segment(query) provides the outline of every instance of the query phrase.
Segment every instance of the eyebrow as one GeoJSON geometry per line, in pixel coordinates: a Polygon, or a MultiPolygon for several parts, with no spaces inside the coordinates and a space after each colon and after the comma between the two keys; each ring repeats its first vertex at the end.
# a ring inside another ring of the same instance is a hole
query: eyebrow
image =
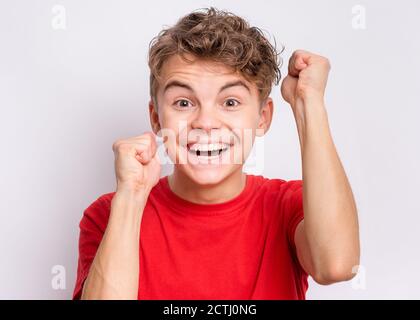
{"type": "MultiPolygon", "coordinates": [[[[163,90],[164,94],[169,88],[174,87],[179,87],[184,88],[192,92],[194,92],[193,88],[187,84],[182,82],[178,80],[172,80],[167,83],[164,88],[163,90]]],[[[229,82],[227,83],[220,88],[219,93],[229,88],[237,86],[241,86],[245,88],[248,92],[251,92],[249,87],[244,81],[240,80],[235,80],[237,81],[229,82]]]]}

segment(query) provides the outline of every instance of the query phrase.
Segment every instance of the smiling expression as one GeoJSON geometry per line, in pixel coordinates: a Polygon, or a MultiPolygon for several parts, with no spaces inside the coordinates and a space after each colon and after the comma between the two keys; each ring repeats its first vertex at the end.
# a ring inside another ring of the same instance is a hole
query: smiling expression
{"type": "Polygon", "coordinates": [[[271,122],[273,104],[270,97],[261,102],[257,87],[238,73],[219,63],[200,59],[196,59],[192,62],[188,62],[176,55],[166,60],[162,68],[161,80],[155,97],[149,104],[150,118],[153,129],[156,134],[165,137],[165,146],[171,159],[175,164],[175,170],[180,170],[187,176],[198,184],[211,184],[219,182],[237,170],[241,169],[252,148],[255,136],[262,136],[268,129],[271,122]]]}

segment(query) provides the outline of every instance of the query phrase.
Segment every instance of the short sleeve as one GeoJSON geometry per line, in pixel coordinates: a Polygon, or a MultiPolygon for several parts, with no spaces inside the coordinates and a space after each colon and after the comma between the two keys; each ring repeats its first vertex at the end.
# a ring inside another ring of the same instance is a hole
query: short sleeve
{"type": "Polygon", "coordinates": [[[283,198],[283,208],[284,220],[283,220],[288,243],[293,257],[303,272],[305,271],[300,264],[297,255],[296,247],[295,242],[295,232],[298,225],[304,218],[303,201],[303,180],[291,180],[286,182],[286,186],[285,192],[283,198]]]}
{"type": "Polygon", "coordinates": [[[80,299],[84,283],[89,273],[90,267],[93,261],[100,243],[104,234],[109,217],[110,207],[110,201],[106,195],[103,195],[95,201],[84,211],[83,216],[79,224],[80,231],[79,238],[79,254],[78,258],[76,282],[73,294],[73,299],[75,300],[80,299]]]}

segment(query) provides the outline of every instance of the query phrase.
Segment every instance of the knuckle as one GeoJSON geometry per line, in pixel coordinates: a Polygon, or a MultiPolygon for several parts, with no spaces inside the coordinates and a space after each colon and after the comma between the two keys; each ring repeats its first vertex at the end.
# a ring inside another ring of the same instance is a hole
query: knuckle
{"type": "Polygon", "coordinates": [[[303,49],[299,49],[295,51],[294,54],[296,57],[299,57],[305,54],[306,51],[302,50],[303,49]]]}
{"type": "Polygon", "coordinates": [[[120,140],[116,140],[113,144],[112,146],[112,150],[115,151],[117,150],[119,146],[121,141],[120,140]]]}
{"type": "Polygon", "coordinates": [[[331,69],[331,63],[329,59],[326,59],[326,65],[328,69],[331,69]]]}
{"type": "Polygon", "coordinates": [[[323,65],[327,67],[330,67],[330,62],[328,58],[324,57],[320,57],[320,60],[323,65]]]}
{"type": "Polygon", "coordinates": [[[145,139],[141,141],[141,144],[145,145],[148,149],[149,147],[150,149],[151,143],[150,139],[145,139]]]}
{"type": "Polygon", "coordinates": [[[152,133],[148,132],[147,134],[146,132],[146,140],[145,140],[148,146],[154,147],[155,143],[156,143],[154,135],[152,133]]]}
{"type": "Polygon", "coordinates": [[[145,141],[149,141],[150,139],[150,134],[147,132],[143,134],[139,137],[141,139],[139,140],[145,141]]]}
{"type": "Polygon", "coordinates": [[[119,141],[116,145],[115,143],[115,147],[114,151],[121,153],[121,152],[125,152],[131,149],[131,144],[125,141],[119,141]]]}

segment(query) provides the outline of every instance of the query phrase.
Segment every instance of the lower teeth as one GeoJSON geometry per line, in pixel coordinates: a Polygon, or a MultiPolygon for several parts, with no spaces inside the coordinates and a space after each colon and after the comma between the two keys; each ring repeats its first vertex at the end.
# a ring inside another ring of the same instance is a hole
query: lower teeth
{"type": "Polygon", "coordinates": [[[216,156],[221,154],[225,149],[218,149],[220,150],[208,151],[201,151],[197,150],[196,153],[197,156],[203,155],[204,156],[216,156]]]}

